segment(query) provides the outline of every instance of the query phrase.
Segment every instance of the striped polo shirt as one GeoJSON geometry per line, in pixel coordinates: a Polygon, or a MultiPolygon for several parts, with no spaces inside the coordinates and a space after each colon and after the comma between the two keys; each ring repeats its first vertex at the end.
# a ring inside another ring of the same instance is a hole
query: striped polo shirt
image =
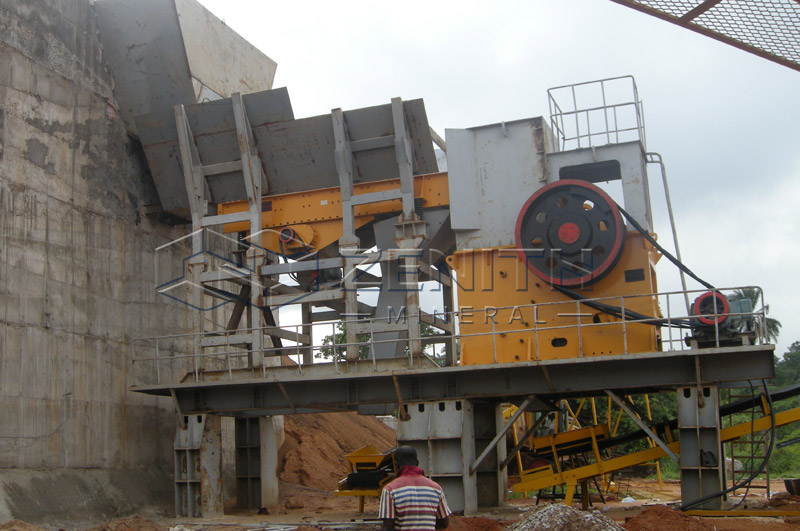
{"type": "Polygon", "coordinates": [[[408,466],[401,469],[399,477],[385,486],[382,492],[380,501],[379,518],[384,519],[395,519],[395,529],[399,531],[434,531],[436,520],[448,517],[451,513],[447,505],[443,491],[438,484],[424,476],[422,471],[419,467],[408,466]]]}

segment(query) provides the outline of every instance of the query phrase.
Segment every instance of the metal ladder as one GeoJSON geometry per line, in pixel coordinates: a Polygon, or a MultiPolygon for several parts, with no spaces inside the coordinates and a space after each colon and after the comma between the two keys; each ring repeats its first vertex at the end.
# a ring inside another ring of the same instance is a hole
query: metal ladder
{"type": "MultiPolygon", "coordinates": [[[[730,471],[726,466],[726,475],[730,472],[729,480],[731,487],[744,478],[749,477],[756,469],[757,460],[765,458],[769,443],[769,432],[753,432],[747,436],[738,438],[728,442],[727,455],[731,460],[730,471]],[[738,458],[743,464],[742,470],[735,470],[735,463],[738,458]]],[[[771,492],[769,464],[767,464],[764,470],[766,485],[756,485],[751,483],[749,490],[765,490],[769,498],[771,492]]],[[[751,394],[743,393],[735,393],[733,388],[726,393],[727,402],[734,402],[741,399],[751,398],[751,394]]],[[[754,405],[752,413],[757,417],[762,415],[767,406],[763,405],[759,407],[754,405]],[[762,412],[754,411],[761,408],[762,412]]],[[[730,492],[734,497],[739,489],[730,492]]],[[[745,415],[752,412],[744,412],[745,415]]]]}

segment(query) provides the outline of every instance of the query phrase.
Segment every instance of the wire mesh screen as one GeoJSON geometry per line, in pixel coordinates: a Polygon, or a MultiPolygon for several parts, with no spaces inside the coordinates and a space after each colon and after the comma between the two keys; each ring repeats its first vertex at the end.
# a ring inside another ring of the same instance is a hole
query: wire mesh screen
{"type": "Polygon", "coordinates": [[[613,0],[616,2],[659,17],[718,39],[794,69],[800,71],[800,2],[796,0],[613,0]]]}
{"type": "Polygon", "coordinates": [[[680,17],[704,2],[704,0],[633,0],[636,2],[653,8],[676,17],[680,17]]]}

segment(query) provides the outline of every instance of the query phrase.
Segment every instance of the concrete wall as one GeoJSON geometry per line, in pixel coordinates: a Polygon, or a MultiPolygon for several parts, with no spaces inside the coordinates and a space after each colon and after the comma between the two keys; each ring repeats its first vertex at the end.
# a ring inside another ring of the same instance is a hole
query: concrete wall
{"type": "Polygon", "coordinates": [[[127,135],[113,98],[111,77],[105,65],[90,0],[0,1],[0,469],[18,469],[14,474],[0,472],[0,511],[14,515],[15,499],[25,494],[18,484],[19,469],[72,470],[87,469],[161,471],[168,483],[172,468],[173,412],[171,402],[129,392],[132,379],[131,360],[138,351],[134,338],[191,331],[190,313],[155,296],[153,248],[185,233],[144,217],[141,206],[157,199],[139,144],[127,135]]]}

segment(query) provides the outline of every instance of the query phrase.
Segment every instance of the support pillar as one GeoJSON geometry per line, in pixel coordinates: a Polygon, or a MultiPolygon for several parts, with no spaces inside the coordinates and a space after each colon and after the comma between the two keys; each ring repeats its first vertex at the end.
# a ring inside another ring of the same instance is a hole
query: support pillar
{"type": "Polygon", "coordinates": [[[221,420],[218,415],[194,415],[184,416],[180,415],[174,446],[175,508],[176,516],[203,517],[219,516],[223,514],[222,462],[221,447],[222,443],[221,420]]]}
{"type": "Polygon", "coordinates": [[[261,509],[261,481],[260,432],[259,419],[251,417],[240,417],[235,419],[235,441],[236,497],[237,507],[244,509],[261,509]]]}
{"type": "Polygon", "coordinates": [[[402,214],[399,221],[395,226],[396,232],[395,243],[402,254],[398,264],[401,276],[401,284],[405,298],[405,302],[408,330],[408,344],[411,357],[419,357],[422,353],[419,296],[420,289],[419,278],[419,261],[423,253],[422,245],[426,238],[426,223],[412,212],[411,219],[406,220],[402,214]]]}
{"type": "Polygon", "coordinates": [[[255,509],[279,505],[278,466],[278,453],[284,441],[284,416],[270,416],[268,417],[242,417],[236,419],[236,436],[237,506],[246,509],[255,509]]]}
{"type": "Polygon", "coordinates": [[[271,416],[259,418],[261,479],[261,508],[279,505],[278,462],[278,453],[284,441],[284,416],[271,416]]]}
{"type": "Polygon", "coordinates": [[[478,454],[482,452],[504,425],[501,407],[497,403],[462,400],[445,400],[436,402],[412,403],[404,405],[409,419],[399,421],[397,434],[398,444],[409,445],[417,450],[421,468],[425,471],[426,475],[441,485],[452,511],[463,511],[465,515],[475,514],[479,507],[490,507],[502,504],[506,500],[507,486],[507,476],[505,470],[499,470],[499,464],[505,457],[505,437],[501,439],[497,445],[481,462],[473,474],[470,469],[478,454]]]}
{"type": "MultiPolygon", "coordinates": [[[[478,507],[495,507],[503,505],[507,497],[507,469],[499,470],[499,464],[506,458],[506,439],[504,435],[484,460],[480,463],[475,472],[475,477],[478,507]]],[[[472,401],[474,429],[474,441],[476,456],[481,454],[504,427],[503,409],[500,403],[492,402],[472,401]]]]}
{"type": "Polygon", "coordinates": [[[220,516],[224,514],[223,504],[224,500],[222,484],[222,442],[221,419],[219,415],[205,415],[205,420],[200,449],[201,512],[204,517],[220,516]]]}
{"type": "Polygon", "coordinates": [[[358,361],[360,353],[360,345],[358,344],[358,336],[356,329],[357,322],[359,318],[358,307],[358,296],[355,280],[357,273],[356,266],[362,261],[358,256],[358,251],[357,246],[351,245],[343,245],[340,239],[340,253],[345,259],[345,265],[343,275],[343,283],[345,307],[345,311],[342,315],[345,328],[345,339],[346,343],[345,352],[345,358],[347,362],[354,362],[358,361]]]}
{"type": "MultiPolygon", "coordinates": [[[[678,423],[680,447],[681,493],[683,503],[691,502],[707,495],[724,490],[723,473],[724,460],[721,452],[718,390],[716,386],[703,385],[696,387],[686,387],[677,389],[678,423]]],[[[721,510],[722,496],[711,499],[692,508],[700,509],[721,510]]]]}
{"type": "Polygon", "coordinates": [[[454,511],[464,511],[465,515],[476,514],[478,503],[475,475],[469,475],[469,466],[475,459],[475,443],[473,435],[473,411],[471,402],[464,400],[449,400],[438,402],[426,402],[405,404],[408,419],[398,422],[397,439],[399,445],[410,445],[416,449],[421,467],[429,477],[441,486],[445,494],[450,509],[454,511]]]}
{"type": "Polygon", "coordinates": [[[301,333],[309,338],[309,341],[303,350],[302,355],[302,365],[309,365],[313,363],[313,351],[311,347],[313,346],[313,337],[312,316],[312,307],[310,303],[303,303],[301,306],[301,320],[303,324],[301,333]]]}

